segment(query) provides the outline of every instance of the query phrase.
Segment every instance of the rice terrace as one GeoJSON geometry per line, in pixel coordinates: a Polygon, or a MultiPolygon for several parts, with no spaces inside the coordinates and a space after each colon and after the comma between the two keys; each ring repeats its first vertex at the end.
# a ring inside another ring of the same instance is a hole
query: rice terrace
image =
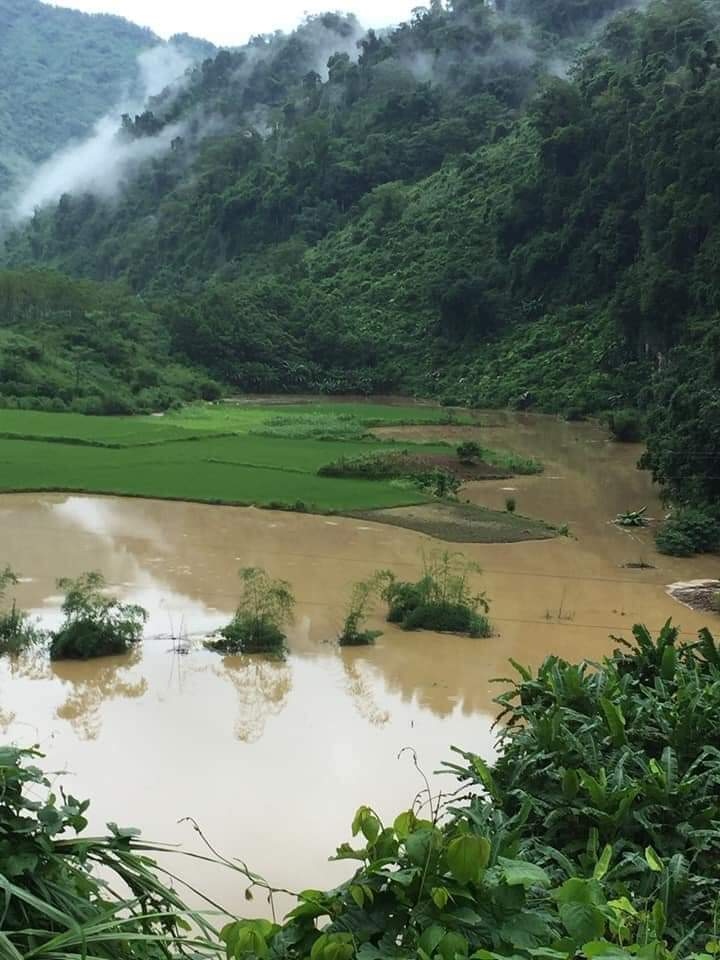
{"type": "MultiPolygon", "coordinates": [[[[437,425],[444,421],[472,425],[470,415],[453,413],[431,405],[320,402],[207,404],[149,417],[95,417],[8,410],[0,412],[0,492],[61,491],[156,497],[326,513],[377,510],[432,502],[434,473],[442,480],[448,468],[469,474],[481,464],[463,462],[449,443],[405,444],[377,439],[371,431],[378,427],[437,425]],[[361,464],[361,470],[338,470],[335,476],[322,475],[332,463],[361,464]],[[421,462],[420,485],[409,466],[413,458],[421,462]],[[433,459],[444,465],[442,469],[433,466],[433,459]],[[389,462],[389,470],[377,467],[389,462]]],[[[490,538],[515,538],[552,535],[550,526],[471,506],[469,512],[458,513],[451,526],[468,526],[467,519],[495,519],[490,538]]],[[[504,452],[477,449],[486,475],[511,476],[512,472],[533,473],[543,469],[536,461],[504,452]]]]}

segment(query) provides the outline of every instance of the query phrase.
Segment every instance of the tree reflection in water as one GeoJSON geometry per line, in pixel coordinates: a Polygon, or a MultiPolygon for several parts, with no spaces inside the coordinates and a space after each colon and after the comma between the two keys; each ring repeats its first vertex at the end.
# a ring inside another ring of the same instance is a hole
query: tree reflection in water
{"type": "Polygon", "coordinates": [[[259,655],[247,656],[227,656],[222,659],[222,666],[215,667],[215,672],[220,676],[227,678],[237,691],[238,713],[234,728],[235,738],[247,743],[254,743],[262,736],[268,719],[281,713],[285,706],[292,686],[292,672],[287,662],[268,658],[259,655]]]}
{"type": "Polygon", "coordinates": [[[390,718],[389,712],[380,708],[375,701],[371,684],[363,675],[363,668],[368,666],[360,652],[346,647],[340,651],[344,670],[347,681],[347,690],[361,716],[374,726],[382,726],[388,722],[390,718]]]}
{"type": "Polygon", "coordinates": [[[96,739],[101,729],[101,708],[106,701],[117,699],[138,699],[147,692],[148,684],[146,678],[130,681],[125,674],[140,662],[143,653],[136,647],[126,655],[118,657],[110,657],[81,662],[77,661],[56,661],[50,665],[51,674],[72,687],[66,700],[57,710],[57,716],[69,722],[80,737],[89,740],[96,739]]]}
{"type": "MultiPolygon", "coordinates": [[[[49,677],[49,672],[47,662],[44,656],[40,651],[31,648],[13,656],[6,656],[2,661],[3,671],[10,679],[10,683],[14,678],[41,679],[49,677]]],[[[2,706],[2,693],[0,689],[0,731],[6,733],[15,722],[17,718],[17,713],[2,706]]]]}

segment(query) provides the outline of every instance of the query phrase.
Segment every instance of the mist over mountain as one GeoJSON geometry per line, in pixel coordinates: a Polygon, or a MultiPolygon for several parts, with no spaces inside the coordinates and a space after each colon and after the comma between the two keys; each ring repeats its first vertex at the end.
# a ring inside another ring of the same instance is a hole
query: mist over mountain
{"type": "MultiPolygon", "coordinates": [[[[112,15],[92,15],[31,0],[0,0],[0,185],[0,196],[15,182],[27,177],[33,169],[69,143],[84,141],[112,106],[133,97],[135,87],[142,82],[137,56],[164,43],[150,31],[112,15]]],[[[187,37],[177,37],[170,44],[191,61],[214,52],[213,45],[187,37]]]]}

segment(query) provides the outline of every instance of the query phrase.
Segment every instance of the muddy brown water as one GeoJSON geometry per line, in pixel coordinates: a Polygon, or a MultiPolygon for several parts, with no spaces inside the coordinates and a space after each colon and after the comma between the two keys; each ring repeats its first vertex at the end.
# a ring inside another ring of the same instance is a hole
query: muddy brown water
{"type": "MultiPolygon", "coordinates": [[[[686,609],[665,594],[666,584],[716,575],[715,559],[671,559],[654,552],[651,530],[622,530],[609,523],[618,511],[648,505],[649,516],[663,516],[648,476],[634,469],[641,448],[609,443],[598,425],[565,423],[532,415],[483,414],[479,428],[389,428],[382,433],[408,439],[467,436],[544,460],[544,475],[468,484],[464,497],[497,509],[512,495],[520,513],[568,525],[574,538],[512,544],[464,544],[461,550],[484,567],[477,584],[488,592],[496,635],[487,641],[424,633],[407,635],[374,619],[386,631],[375,647],[341,651],[333,643],[352,582],[383,566],[409,577],[419,570],[421,550],[434,546],[432,539],[411,531],[363,521],[169,502],[43,494],[0,496],[1,559],[23,574],[17,601],[50,626],[60,619],[55,577],[101,569],[120,596],[149,608],[148,639],[130,657],[51,665],[40,658],[0,661],[0,735],[20,744],[38,743],[73,795],[92,797],[92,826],[99,830],[108,819],[142,828],[143,836],[200,852],[201,841],[183,817],[194,817],[225,856],[241,858],[276,884],[294,889],[335,884],[349,874],[347,865],[326,862],[335,845],[349,838],[349,825],[357,805],[369,801],[386,818],[405,808],[422,785],[406,747],[413,747],[427,772],[437,769],[454,743],[492,758],[493,678],[509,675],[508,656],[535,666],[550,652],[571,658],[598,658],[613,647],[609,634],[626,635],[636,620],[656,629],[670,616],[690,635],[716,617],[686,609]],[[215,655],[199,647],[187,655],[173,654],[171,635],[198,635],[225,623],[233,610],[239,566],[260,565],[291,582],[299,602],[287,662],[215,655]],[[643,560],[655,569],[626,569],[621,564],[643,560]]],[[[246,904],[241,878],[217,867],[175,859],[171,866],[234,911],[267,914],[266,903],[246,904]]],[[[435,777],[434,785],[451,787],[452,781],[435,777]]]]}

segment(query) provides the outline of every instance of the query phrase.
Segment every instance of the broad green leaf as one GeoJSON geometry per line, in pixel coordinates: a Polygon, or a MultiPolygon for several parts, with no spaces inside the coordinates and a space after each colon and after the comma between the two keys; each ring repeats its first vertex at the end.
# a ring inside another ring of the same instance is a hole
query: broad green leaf
{"type": "Polygon", "coordinates": [[[612,741],[615,746],[620,746],[626,743],[625,724],[625,720],[621,708],[606,697],[600,697],[600,704],[603,710],[610,732],[612,741]]]}
{"type": "Polygon", "coordinates": [[[606,902],[600,885],[596,879],[587,880],[577,877],[572,877],[567,880],[557,889],[550,894],[558,903],[576,903],[599,906],[604,906],[606,902]]]}
{"type": "Polygon", "coordinates": [[[448,903],[449,895],[447,889],[441,886],[432,888],[431,893],[431,897],[435,905],[439,910],[443,910],[448,903]]]}
{"type": "Polygon", "coordinates": [[[637,916],[637,911],[627,897],[622,897],[620,898],[608,901],[608,907],[620,913],[625,913],[631,916],[637,916]]]}
{"type": "Polygon", "coordinates": [[[545,870],[534,864],[520,860],[512,860],[500,857],[498,861],[502,868],[505,881],[510,886],[518,886],[528,887],[536,885],[550,887],[550,879],[545,870]]]}
{"type": "Polygon", "coordinates": [[[402,813],[396,817],[394,822],[393,827],[397,836],[400,840],[405,840],[415,827],[417,820],[413,811],[409,810],[402,813]]]}
{"type": "Polygon", "coordinates": [[[593,873],[593,878],[600,880],[606,875],[612,858],[613,848],[611,844],[607,844],[604,848],[601,855],[596,864],[593,873]]]}
{"type": "Polygon", "coordinates": [[[376,840],[381,828],[380,822],[372,810],[366,806],[361,806],[356,813],[352,823],[352,835],[355,836],[361,831],[371,845],[376,840]]]}
{"type": "Polygon", "coordinates": [[[454,931],[449,931],[441,940],[436,948],[438,952],[444,960],[455,960],[456,956],[467,957],[469,946],[467,939],[460,934],[454,931]]]}
{"type": "Polygon", "coordinates": [[[583,944],[582,951],[589,960],[632,960],[632,955],[616,945],[611,943],[606,940],[594,940],[583,944]]]}
{"type": "Polygon", "coordinates": [[[662,872],[664,868],[662,861],[652,847],[653,846],[647,846],[645,850],[645,859],[650,869],[656,872],[662,872]]]}
{"type": "Polygon", "coordinates": [[[660,672],[663,680],[668,681],[674,679],[677,667],[677,652],[674,646],[668,645],[664,650],[662,655],[660,672]]]}
{"type": "Polygon", "coordinates": [[[601,910],[593,904],[576,902],[561,903],[559,910],[560,918],[569,936],[578,944],[591,940],[597,940],[603,936],[605,929],[605,918],[601,910]]]}
{"type": "Polygon", "coordinates": [[[405,842],[405,847],[408,857],[412,863],[424,867],[432,853],[438,846],[442,840],[434,828],[426,829],[416,830],[410,835],[405,842]]]}
{"type": "Polygon", "coordinates": [[[350,895],[357,905],[358,907],[362,908],[364,903],[365,897],[363,889],[359,884],[350,884],[349,891],[350,895]]]}
{"type": "Polygon", "coordinates": [[[434,954],[438,945],[446,933],[446,929],[438,924],[432,924],[423,931],[419,941],[419,945],[430,957],[434,954]]]}
{"type": "Polygon", "coordinates": [[[577,794],[579,787],[579,778],[576,770],[572,769],[566,769],[563,774],[562,781],[562,787],[563,795],[568,799],[573,799],[577,794]]]}
{"type": "Polygon", "coordinates": [[[538,914],[527,911],[522,911],[504,922],[499,929],[501,939],[517,949],[529,949],[534,948],[551,939],[550,932],[546,923],[538,914]]]}
{"type": "Polygon", "coordinates": [[[447,850],[447,861],[450,872],[457,881],[462,884],[477,881],[489,860],[491,848],[490,842],[486,838],[473,835],[465,835],[451,840],[447,850]]]}
{"type": "Polygon", "coordinates": [[[655,930],[655,935],[657,939],[661,939],[665,930],[666,924],[666,916],[664,906],[661,900],[656,900],[653,906],[651,913],[655,930]]]}

